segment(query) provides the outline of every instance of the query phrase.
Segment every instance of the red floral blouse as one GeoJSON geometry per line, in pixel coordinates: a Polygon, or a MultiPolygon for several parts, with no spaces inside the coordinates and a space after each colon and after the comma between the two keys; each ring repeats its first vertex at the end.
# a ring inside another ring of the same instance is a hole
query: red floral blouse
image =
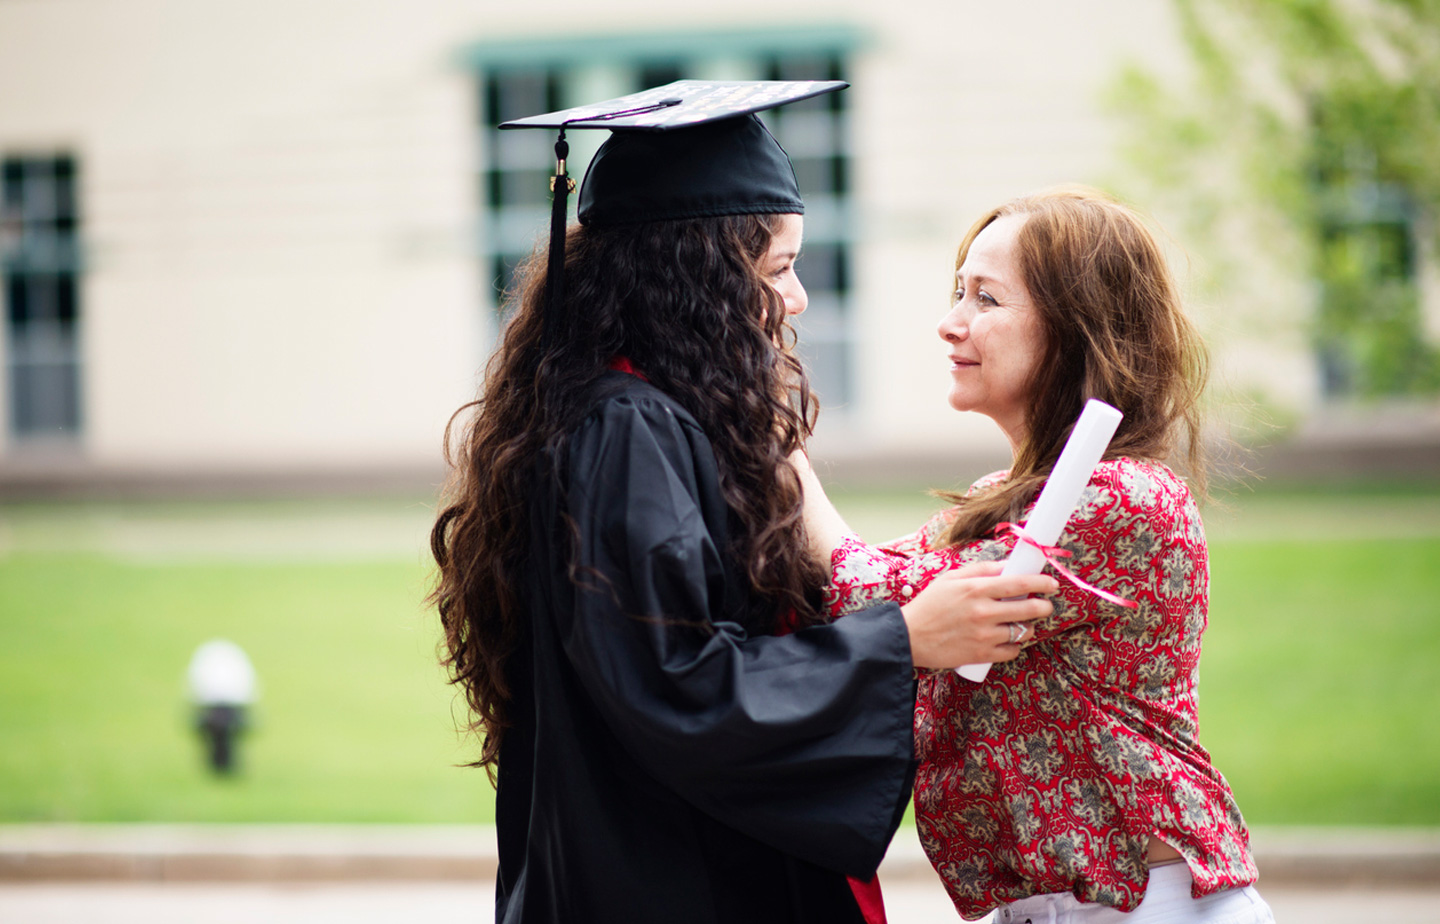
{"type": "MultiPolygon", "coordinates": [[[[1198,665],[1208,606],[1208,554],[1198,510],[1182,479],[1159,463],[1122,459],[1100,463],[1059,543],[1074,554],[1068,565],[1083,579],[1139,603],[1137,610],[1121,608],[1063,581],[1052,616],[1036,624],[1037,634],[1013,662],[995,665],[984,683],[972,683],[949,671],[920,671],[915,724],[918,770],[915,786],[915,810],[921,841],[962,916],[972,918],[1029,895],[1071,891],[1078,899],[1133,911],[1143,898],[1148,878],[1146,846],[1152,833],[1181,853],[1193,874],[1195,897],[1253,883],[1257,877],[1245,825],[1229,787],[1198,741],[1197,696],[1198,665]]],[[[834,554],[828,603],[834,617],[886,599],[904,603],[941,572],[973,561],[1005,559],[1016,540],[1009,536],[948,548],[933,547],[954,513],[939,513],[912,538],[876,549],[850,536],[834,554]]],[[[972,491],[999,481],[1000,472],[976,483],[972,491]]]]}

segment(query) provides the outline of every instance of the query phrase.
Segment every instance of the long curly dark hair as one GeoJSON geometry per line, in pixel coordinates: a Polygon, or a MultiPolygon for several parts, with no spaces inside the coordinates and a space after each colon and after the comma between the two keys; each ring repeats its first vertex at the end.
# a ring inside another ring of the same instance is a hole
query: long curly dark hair
{"type": "Polygon", "coordinates": [[[1207,379],[1207,350],[1184,311],[1177,287],[1159,243],[1137,214],[1098,190],[1070,185],[1031,195],[993,209],[974,224],[959,247],[955,265],[958,273],[976,237],[1001,215],[1025,216],[1017,237],[1020,272],[1040,317],[1045,343],[1030,389],[1026,436],[1004,481],[973,495],[941,493],[959,509],[940,541],[951,546],[987,536],[1000,521],[1018,522],[1050,474],[1086,400],[1095,397],[1116,407],[1125,415],[1104,457],[1178,461],[1199,493],[1204,491],[1205,473],[1199,402],[1207,379]]]}
{"type": "Polygon", "coordinates": [[[528,541],[528,499],[536,493],[540,454],[563,459],[566,440],[591,406],[596,382],[616,357],[626,357],[657,387],[693,415],[714,445],[721,489],[732,513],[730,555],[766,608],[748,629],[773,632],[781,612],[791,612],[800,625],[821,621],[816,599],[826,573],[806,552],[800,483],[785,459],[809,436],[816,408],[804,372],[790,348],[794,339],[780,298],[759,269],[779,226],[779,216],[742,215],[603,227],[572,226],[567,235],[564,309],[547,332],[544,249],[522,264],[508,302],[516,308],[486,369],[481,396],[453,416],[444,439],[452,475],[430,542],[439,573],[430,601],[438,608],[445,636],[443,659],[452,682],[463,689],[482,751],[473,764],[494,773],[508,720],[510,661],[523,635],[526,615],[516,590],[528,541]]]}

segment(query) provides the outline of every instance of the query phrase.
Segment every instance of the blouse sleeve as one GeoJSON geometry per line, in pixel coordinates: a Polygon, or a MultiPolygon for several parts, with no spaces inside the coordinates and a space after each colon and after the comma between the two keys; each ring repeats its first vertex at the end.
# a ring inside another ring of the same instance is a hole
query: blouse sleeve
{"type": "MultiPolygon", "coordinates": [[[[938,574],[977,559],[967,548],[935,548],[935,542],[956,515],[953,507],[936,513],[913,534],[878,546],[870,545],[853,533],[844,537],[831,558],[831,584],[826,590],[825,601],[832,619],[886,601],[905,604],[938,574]]],[[[1000,471],[977,481],[970,491],[980,489],[1004,476],[1000,471]]]]}
{"type": "MultiPolygon", "coordinates": [[[[1034,641],[1088,625],[1093,628],[1158,619],[1160,612],[1192,611],[1208,590],[1205,542],[1195,504],[1182,480],[1163,465],[1121,458],[1099,463],[1057,545],[1072,555],[1059,561],[1083,581],[1141,604],[1135,611],[1113,604],[1056,574],[1062,583],[1052,615],[1035,623],[1034,641]]],[[[883,601],[907,602],[939,573],[975,561],[1004,561],[1017,543],[1013,536],[988,537],[946,549],[932,546],[955,511],[944,510],[908,539],[885,546],[869,546],[856,536],[847,536],[832,557],[832,584],[826,593],[831,616],[843,615],[883,601]]],[[[975,483],[972,492],[996,483],[1005,473],[995,473],[975,483]]]]}
{"type": "MultiPolygon", "coordinates": [[[[1053,614],[1036,624],[1036,639],[1084,626],[1109,634],[1153,634],[1169,615],[1181,616],[1198,608],[1203,616],[1208,590],[1208,565],[1204,535],[1197,508],[1183,481],[1163,465],[1121,458],[1100,463],[1057,544],[1072,555],[1059,561],[1085,582],[1137,603],[1132,609],[1111,602],[1063,578],[1053,614]]],[[[1014,539],[1006,538],[1006,547],[1013,547],[1014,539]]]]}
{"type": "Polygon", "coordinates": [[[867,544],[855,533],[846,534],[832,555],[830,583],[825,592],[825,602],[832,619],[885,601],[905,603],[926,584],[924,559],[929,552],[929,536],[935,521],[948,516],[943,510],[913,534],[878,546],[867,544]]]}

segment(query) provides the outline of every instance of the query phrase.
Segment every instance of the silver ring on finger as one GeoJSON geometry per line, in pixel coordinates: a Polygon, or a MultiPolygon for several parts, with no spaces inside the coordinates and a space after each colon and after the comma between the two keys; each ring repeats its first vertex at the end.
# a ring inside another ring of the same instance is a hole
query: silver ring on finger
{"type": "Polygon", "coordinates": [[[1012,622],[1007,624],[1009,633],[1008,644],[1015,644],[1023,635],[1023,630],[1018,623],[1012,622]]]}
{"type": "Polygon", "coordinates": [[[1017,643],[1022,642],[1027,636],[1031,628],[1029,623],[1021,623],[1011,624],[1014,625],[1018,625],[1019,631],[1012,641],[1012,642],[1017,643]]]}

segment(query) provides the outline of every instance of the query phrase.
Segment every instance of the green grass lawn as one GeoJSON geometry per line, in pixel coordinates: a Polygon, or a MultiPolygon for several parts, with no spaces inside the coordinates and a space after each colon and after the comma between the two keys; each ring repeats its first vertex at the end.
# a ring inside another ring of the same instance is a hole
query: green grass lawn
{"type": "MultiPolygon", "coordinates": [[[[427,575],[420,544],[428,514],[421,505],[371,502],[251,505],[33,505],[0,507],[0,821],[316,821],[472,822],[490,820],[492,797],[483,772],[455,767],[468,753],[453,731],[456,702],[435,663],[436,619],[421,606],[427,575]],[[237,778],[216,780],[204,772],[184,701],[183,670],[196,645],[212,637],[230,637],[250,654],[260,675],[262,697],[237,778]]],[[[1280,492],[1238,498],[1211,519],[1213,572],[1212,624],[1202,667],[1202,734],[1253,823],[1440,824],[1440,510],[1440,488],[1393,492],[1280,492]]],[[[917,492],[837,495],[837,502],[866,537],[880,540],[913,528],[936,503],[917,492]]]]}
{"type": "Polygon", "coordinates": [[[1212,546],[1212,607],[1201,670],[1201,737],[1232,784],[1242,808],[1253,822],[1308,824],[1440,824],[1440,558],[1440,537],[1414,540],[1227,542],[1212,546]]]}
{"type": "Polygon", "coordinates": [[[150,563],[51,553],[10,555],[0,562],[0,820],[90,820],[476,821],[490,818],[492,798],[483,774],[454,768],[463,758],[450,717],[452,695],[435,663],[436,628],[421,606],[424,569],[406,563],[150,563]],[[184,699],[184,671],[195,646],[212,637],[229,637],[248,652],[258,671],[262,692],[253,730],[242,745],[243,773],[218,781],[204,772],[184,699]]]}

